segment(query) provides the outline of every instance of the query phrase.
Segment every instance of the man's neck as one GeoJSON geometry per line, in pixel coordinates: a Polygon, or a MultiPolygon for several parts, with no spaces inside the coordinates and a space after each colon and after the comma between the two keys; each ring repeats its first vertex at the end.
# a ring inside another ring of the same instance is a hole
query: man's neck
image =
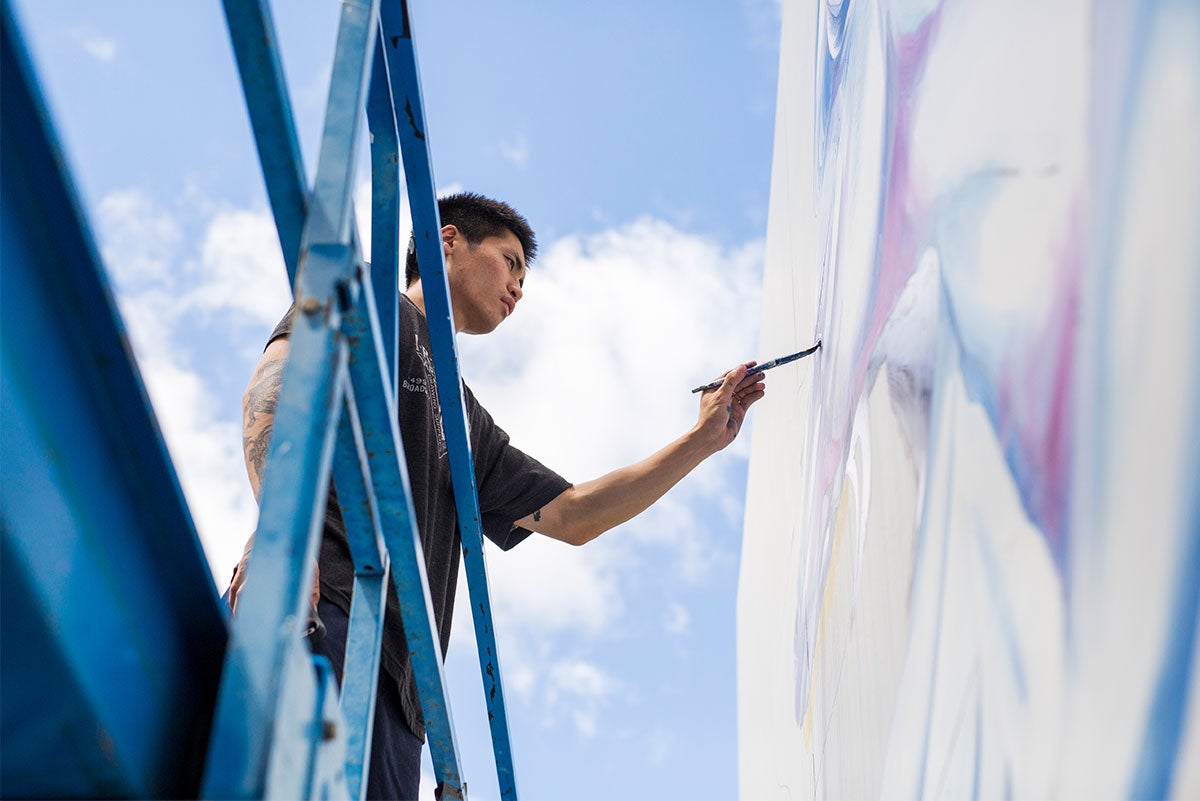
{"type": "Polygon", "coordinates": [[[420,281],[416,281],[405,290],[403,294],[408,297],[411,302],[421,311],[422,315],[426,314],[423,290],[420,281]]]}
{"type": "MultiPolygon", "coordinates": [[[[415,306],[419,309],[423,316],[428,316],[427,313],[422,285],[418,279],[403,292],[415,306]]],[[[454,319],[458,320],[458,315],[452,311],[454,319]]],[[[456,334],[460,332],[456,325],[456,334]]]]}

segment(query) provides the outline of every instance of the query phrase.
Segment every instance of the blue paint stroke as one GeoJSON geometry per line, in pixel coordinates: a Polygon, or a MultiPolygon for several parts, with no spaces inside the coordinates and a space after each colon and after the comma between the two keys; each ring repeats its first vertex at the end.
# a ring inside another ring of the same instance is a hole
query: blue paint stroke
{"type": "Polygon", "coordinates": [[[986,529],[986,521],[977,521],[976,530],[978,534],[976,540],[981,552],[981,558],[988,587],[988,595],[992,598],[1001,622],[1003,638],[1005,642],[1012,672],[1020,701],[1024,703],[1028,701],[1028,684],[1017,641],[1016,626],[1016,618],[1008,601],[1008,593],[1004,592],[998,569],[1001,561],[992,547],[991,539],[982,532],[986,529]]]}
{"type": "Polygon", "coordinates": [[[974,767],[971,796],[974,801],[978,801],[980,794],[982,751],[982,740],[983,736],[982,729],[982,681],[978,681],[976,685],[976,719],[975,734],[974,767]]]}
{"type": "MultiPolygon", "coordinates": [[[[1000,368],[1005,338],[998,332],[985,330],[981,319],[961,310],[955,297],[969,297],[974,288],[969,268],[978,263],[979,239],[982,223],[999,191],[1001,182],[1017,176],[1020,172],[1000,167],[986,167],[968,175],[959,185],[940,199],[934,211],[935,235],[940,261],[944,308],[954,337],[960,348],[961,371],[968,399],[982,407],[1000,444],[1008,471],[1013,478],[1024,514],[1043,535],[1060,575],[1067,579],[1066,544],[1070,527],[1070,503],[1060,503],[1059,531],[1054,531],[1036,500],[1044,478],[1033,456],[1027,453],[1020,435],[1008,435],[1001,429],[999,384],[1003,379],[1000,368]]],[[[1019,429],[1015,415],[1011,424],[1019,429]]]]}
{"type": "Polygon", "coordinates": [[[838,98],[846,60],[844,56],[847,25],[852,0],[823,0],[818,7],[817,41],[815,48],[817,61],[815,71],[816,126],[815,133],[815,176],[814,195],[818,195],[823,179],[829,135],[835,116],[835,105],[838,98]]]}
{"type": "MultiPolygon", "coordinates": [[[[950,537],[950,517],[953,498],[947,495],[945,503],[942,531],[941,561],[939,575],[937,610],[932,653],[932,666],[929,679],[928,704],[918,773],[914,797],[923,797],[929,757],[929,747],[933,718],[932,710],[934,696],[936,691],[947,578],[948,549],[950,537]]],[[[944,351],[944,345],[939,345],[938,373],[943,379],[937,385],[934,407],[938,414],[935,419],[943,419],[946,389],[944,377],[947,372],[947,357],[944,351]]],[[[955,475],[954,432],[950,429],[950,441],[944,451],[948,456],[947,475],[955,475]]],[[[923,523],[922,541],[928,533],[928,527],[923,523]]],[[[933,482],[929,480],[928,485],[932,486],[933,482]]]]}
{"type": "MultiPolygon", "coordinates": [[[[1188,507],[1183,516],[1184,524],[1179,534],[1181,539],[1174,584],[1175,591],[1169,616],[1168,636],[1141,747],[1129,792],[1130,799],[1170,797],[1172,779],[1182,741],[1185,717],[1192,688],[1190,679],[1195,658],[1196,633],[1200,615],[1200,491],[1193,487],[1191,497],[1184,502],[1188,507]]],[[[1191,463],[1183,475],[1196,476],[1200,470],[1200,414],[1193,419],[1191,463]]],[[[1198,381],[1192,397],[1200,397],[1200,379],[1198,381]]]]}

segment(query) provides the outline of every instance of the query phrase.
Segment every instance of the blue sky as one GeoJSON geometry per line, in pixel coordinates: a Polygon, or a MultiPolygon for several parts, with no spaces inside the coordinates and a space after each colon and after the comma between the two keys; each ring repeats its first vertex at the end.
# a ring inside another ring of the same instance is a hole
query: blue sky
{"type": "MultiPolygon", "coordinates": [[[[773,135],[779,16],[776,1],[553,3],[418,0],[412,4],[435,173],[441,189],[470,189],[506,199],[528,216],[543,246],[518,313],[492,336],[460,339],[465,377],[515,443],[573,480],[585,480],[654,452],[694,423],[696,402],[687,389],[756,352],[759,293],[773,135]]],[[[222,587],[256,516],[240,458],[240,397],[266,336],[288,303],[288,291],[219,3],[17,1],[15,5],[207,553],[222,587]]],[[[737,794],[737,748],[734,631],[737,573],[749,432],[727,451],[707,461],[648,513],[579,550],[536,538],[507,554],[488,554],[520,789],[527,798],[729,798],[737,794]]],[[[323,113],[338,6],[331,0],[290,0],[273,8],[302,146],[311,177],[323,113]]],[[[459,610],[448,664],[454,714],[473,798],[498,798],[468,614],[459,610]]]]}

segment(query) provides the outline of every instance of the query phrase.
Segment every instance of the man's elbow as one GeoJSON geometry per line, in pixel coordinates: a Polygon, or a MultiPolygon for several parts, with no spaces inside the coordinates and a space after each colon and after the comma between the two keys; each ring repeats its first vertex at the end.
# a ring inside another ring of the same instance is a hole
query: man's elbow
{"type": "Polygon", "coordinates": [[[563,539],[568,544],[578,547],[586,544],[599,537],[606,529],[591,525],[578,524],[568,528],[563,539]]]}
{"type": "Polygon", "coordinates": [[[563,514],[547,520],[543,515],[541,526],[531,525],[531,528],[538,530],[546,536],[572,546],[581,546],[600,536],[604,530],[585,519],[568,514],[563,514]]]}
{"type": "Polygon", "coordinates": [[[560,496],[553,511],[556,521],[554,537],[565,543],[578,547],[584,545],[600,536],[608,528],[591,512],[586,488],[576,485],[560,496]]]}
{"type": "Polygon", "coordinates": [[[564,519],[560,530],[561,534],[560,539],[574,546],[582,546],[596,539],[611,527],[586,515],[567,515],[564,519]]]}

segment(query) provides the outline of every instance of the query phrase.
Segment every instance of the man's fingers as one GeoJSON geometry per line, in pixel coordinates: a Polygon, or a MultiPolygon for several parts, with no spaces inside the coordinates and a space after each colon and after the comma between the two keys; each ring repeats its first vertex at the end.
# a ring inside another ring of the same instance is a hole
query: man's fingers
{"type": "Polygon", "coordinates": [[[760,399],[765,396],[765,390],[760,389],[755,391],[748,393],[742,397],[740,402],[745,409],[760,399]]]}

